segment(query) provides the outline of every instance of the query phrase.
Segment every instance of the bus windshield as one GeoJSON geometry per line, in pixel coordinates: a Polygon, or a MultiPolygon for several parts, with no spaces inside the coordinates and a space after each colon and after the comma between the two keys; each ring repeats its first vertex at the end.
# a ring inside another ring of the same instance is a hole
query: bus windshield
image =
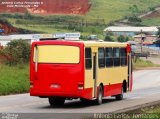
{"type": "Polygon", "coordinates": [[[34,51],[33,62],[38,61],[38,63],[57,63],[74,64],[78,64],[80,61],[80,48],[76,46],[72,46],[58,45],[42,45],[38,46],[35,46],[34,51]],[[36,59],[37,57],[37,61],[36,59]]]}

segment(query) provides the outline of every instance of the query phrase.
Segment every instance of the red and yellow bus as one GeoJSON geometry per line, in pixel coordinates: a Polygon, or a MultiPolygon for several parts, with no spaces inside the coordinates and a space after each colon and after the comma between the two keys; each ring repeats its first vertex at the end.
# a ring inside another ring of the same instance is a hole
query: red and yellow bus
{"type": "Polygon", "coordinates": [[[79,98],[83,100],[96,100],[97,104],[102,104],[102,98],[108,96],[115,96],[116,99],[119,100],[123,99],[123,93],[125,93],[132,90],[132,75],[131,52],[131,46],[126,43],[107,42],[89,41],[71,41],[57,40],[55,41],[41,41],[32,43],[32,47],[30,63],[30,96],[38,96],[42,98],[48,98],[50,105],[55,105],[64,104],[65,99],[72,99],[79,98]]]}

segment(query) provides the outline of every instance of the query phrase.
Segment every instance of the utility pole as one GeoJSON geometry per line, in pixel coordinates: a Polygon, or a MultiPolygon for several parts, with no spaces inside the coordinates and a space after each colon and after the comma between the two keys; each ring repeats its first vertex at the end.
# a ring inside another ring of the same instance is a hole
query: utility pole
{"type": "Polygon", "coordinates": [[[143,32],[141,28],[141,54],[143,50],[142,48],[143,44],[143,33],[142,35],[143,32]]]}

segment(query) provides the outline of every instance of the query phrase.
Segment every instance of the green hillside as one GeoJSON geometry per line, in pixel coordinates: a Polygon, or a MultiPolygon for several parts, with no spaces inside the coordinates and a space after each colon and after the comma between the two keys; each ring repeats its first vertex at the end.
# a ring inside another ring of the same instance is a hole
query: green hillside
{"type": "Polygon", "coordinates": [[[87,19],[105,19],[106,23],[108,23],[115,20],[121,19],[131,14],[131,11],[128,9],[134,5],[136,5],[137,6],[139,10],[139,14],[144,13],[150,10],[150,8],[154,8],[155,7],[160,6],[160,0],[91,0],[92,2],[92,7],[90,11],[85,17],[87,19]]]}
{"type": "MultiPolygon", "coordinates": [[[[44,17],[38,16],[34,16],[28,13],[23,14],[25,15],[15,14],[1,14],[0,17],[5,18],[14,26],[20,28],[26,29],[28,30],[42,32],[47,33],[62,32],[73,31],[77,31],[81,32],[84,36],[86,36],[93,33],[95,34],[99,34],[99,37],[102,38],[103,36],[103,29],[109,24],[113,22],[124,18],[131,15],[133,11],[131,8],[136,5],[137,10],[133,12],[136,14],[142,14],[148,11],[152,8],[154,8],[160,6],[160,0],[91,0],[92,6],[89,12],[84,16],[68,15],[69,16],[61,15],[46,16],[44,17]]],[[[143,23],[146,24],[147,20],[143,23]]],[[[158,23],[160,22],[155,22],[158,23]]]]}
{"type": "Polygon", "coordinates": [[[146,16],[142,18],[142,24],[148,26],[154,26],[152,25],[157,26],[159,26],[160,24],[160,10],[156,11],[153,12],[153,13],[146,16]]]}
{"type": "Polygon", "coordinates": [[[160,24],[160,17],[156,17],[158,18],[152,18],[144,19],[142,23],[143,25],[150,26],[159,26],[160,24]]]}

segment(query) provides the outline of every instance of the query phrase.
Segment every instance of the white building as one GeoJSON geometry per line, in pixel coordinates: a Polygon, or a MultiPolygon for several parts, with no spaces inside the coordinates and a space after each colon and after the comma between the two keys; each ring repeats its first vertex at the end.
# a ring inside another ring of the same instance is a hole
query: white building
{"type": "Polygon", "coordinates": [[[149,27],[123,27],[113,26],[109,26],[111,27],[106,27],[108,28],[104,29],[104,33],[107,34],[109,32],[113,33],[115,35],[121,35],[130,36],[134,36],[141,33],[141,32],[149,34],[154,35],[156,34],[158,30],[157,26],[149,27]]]}
{"type": "Polygon", "coordinates": [[[55,34],[18,34],[5,36],[5,35],[0,36],[0,45],[5,46],[7,45],[7,43],[13,40],[21,39],[24,40],[29,41],[27,42],[31,43],[35,41],[43,40],[52,39],[56,39],[60,38],[60,39],[62,38],[68,40],[68,39],[73,40],[79,40],[81,34],[79,33],[59,33],[55,34]]]}
{"type": "Polygon", "coordinates": [[[34,41],[39,40],[39,37],[35,37],[35,35],[39,36],[41,34],[19,34],[15,35],[4,35],[0,36],[0,43],[2,46],[6,46],[8,42],[9,42],[13,40],[20,39],[28,41],[30,43],[32,43],[34,41]]]}

